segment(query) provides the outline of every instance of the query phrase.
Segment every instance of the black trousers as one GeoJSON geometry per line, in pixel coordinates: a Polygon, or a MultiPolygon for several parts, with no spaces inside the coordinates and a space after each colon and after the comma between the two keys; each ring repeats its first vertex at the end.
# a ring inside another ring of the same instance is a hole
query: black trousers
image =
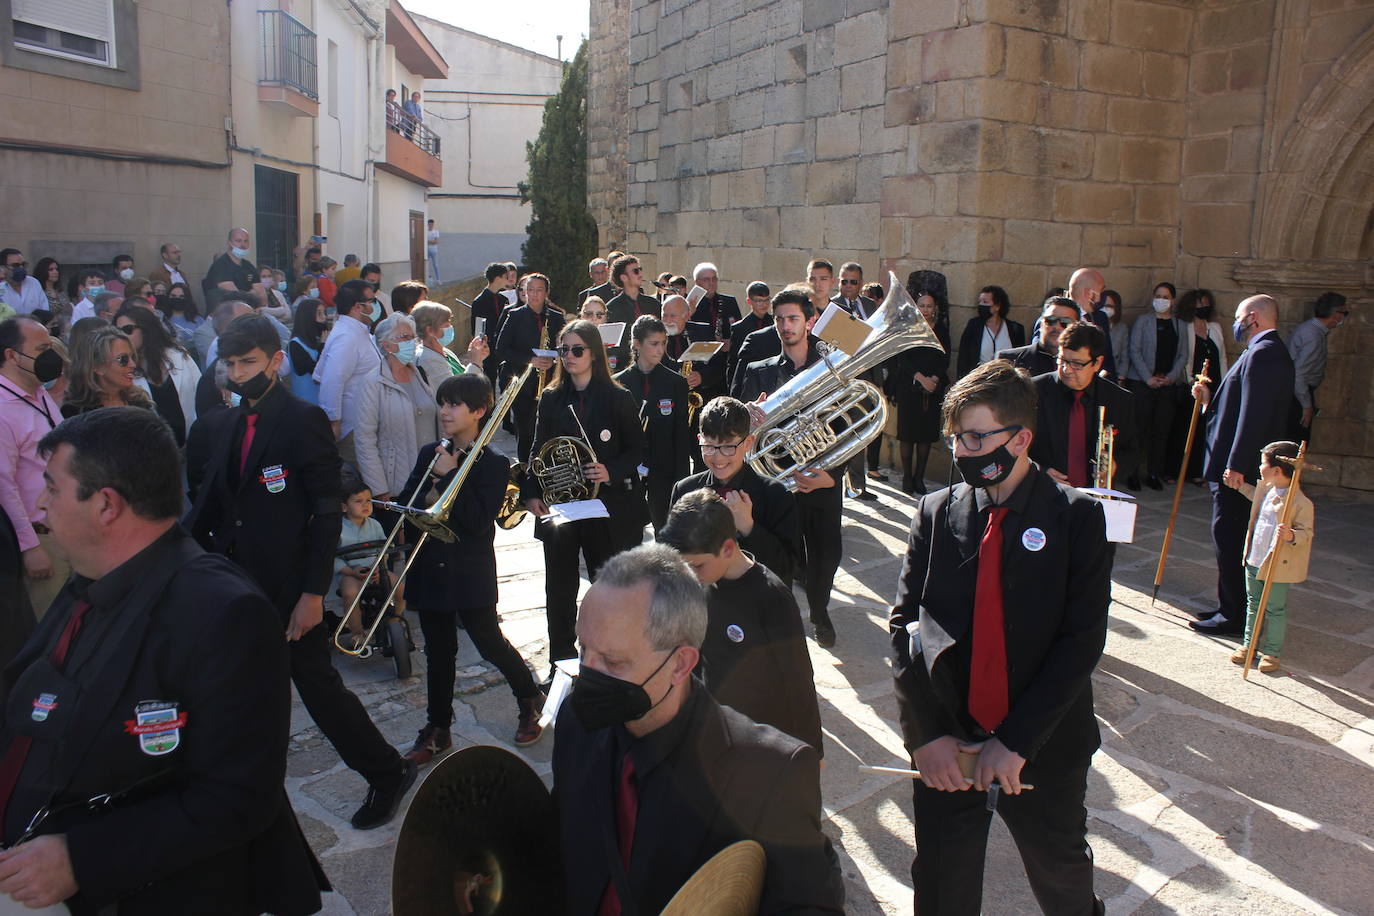
{"type": "Polygon", "coordinates": [[[383,785],[395,779],[403,766],[399,754],[383,737],[356,696],[346,687],[332,662],[330,651],[332,633],[322,624],[314,627],[298,640],[289,643],[292,680],[308,713],[339,754],[345,764],[365,777],[370,784],[383,785]]]}
{"type": "Polygon", "coordinates": [[[651,472],[647,480],[647,500],[650,519],[656,536],[665,523],[670,507],[671,492],[676,481],[661,478],[651,472]]]}
{"type": "MultiPolygon", "coordinates": [[[[1145,382],[1131,382],[1132,390],[1136,396],[1137,418],[1137,431],[1144,445],[1142,453],[1148,473],[1164,477],[1177,475],[1180,462],[1172,457],[1171,442],[1181,454],[1181,435],[1174,434],[1183,406],[1184,388],[1175,384],[1151,389],[1145,382]]],[[[1096,425],[1088,431],[1096,442],[1096,425]]]]}
{"type": "MultiPolygon", "coordinates": [[[[548,622],[550,663],[557,660],[577,657],[575,625],[577,612],[577,595],[580,581],[579,558],[586,561],[589,577],[594,581],[601,566],[609,557],[623,549],[617,540],[610,519],[587,519],[555,526],[540,521],[545,563],[546,612],[548,622]]],[[[642,528],[635,533],[642,537],[642,528]]]]}
{"type": "Polygon", "coordinates": [[[1246,593],[1243,555],[1251,507],[1250,501],[1238,491],[1219,483],[1209,483],[1213,501],[1212,534],[1218,571],[1218,608],[1228,621],[1243,621],[1246,613],[1246,593]]]}
{"type": "Polygon", "coordinates": [[[535,697],[539,691],[531,672],[518,652],[505,637],[501,630],[495,605],[451,610],[433,610],[419,609],[420,624],[425,637],[425,652],[427,659],[428,724],[445,728],[451,727],[453,719],[453,696],[456,679],[457,625],[460,620],[482,658],[495,665],[505,678],[517,700],[535,697]]]}
{"type": "Polygon", "coordinates": [[[813,494],[799,494],[797,502],[805,554],[804,585],[812,624],[830,624],[828,609],[830,594],[842,554],[840,489],[844,484],[837,472],[834,493],[819,491],[813,494]]]}
{"type": "MultiPolygon", "coordinates": [[[[1091,849],[1086,840],[1087,816],[1085,805],[1087,764],[1052,773],[1028,768],[1022,779],[1036,787],[1016,796],[1001,794],[996,807],[1017,845],[1033,891],[1042,911],[1053,916],[1091,916],[1096,910],[1091,849]]],[[[992,813],[987,810],[985,791],[943,792],[928,788],[916,780],[914,794],[916,857],[912,865],[915,911],[918,916],[976,916],[980,913],[987,840],[992,813]]]]}
{"type": "Polygon", "coordinates": [[[537,400],[523,390],[512,407],[517,434],[517,460],[521,463],[527,463],[531,457],[530,452],[532,448],[535,430],[537,400]]]}

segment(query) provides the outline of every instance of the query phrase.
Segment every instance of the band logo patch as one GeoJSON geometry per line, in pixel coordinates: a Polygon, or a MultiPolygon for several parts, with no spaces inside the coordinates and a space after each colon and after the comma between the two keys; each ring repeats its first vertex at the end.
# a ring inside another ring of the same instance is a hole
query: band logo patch
{"type": "Polygon", "coordinates": [[[1022,544],[1025,549],[1032,552],[1037,552],[1043,549],[1046,544],[1046,535],[1040,528],[1029,528],[1022,534],[1022,544]]]}
{"type": "Polygon", "coordinates": [[[671,415],[674,404],[673,399],[659,399],[658,405],[661,415],[666,416],[671,415]]]}
{"type": "Polygon", "coordinates": [[[266,487],[268,491],[275,494],[283,491],[286,485],[287,472],[281,465],[263,468],[260,480],[266,487]]]}
{"type": "Polygon", "coordinates": [[[160,756],[170,753],[179,747],[181,739],[181,729],[185,727],[187,719],[186,712],[178,712],[177,702],[155,701],[143,701],[135,705],[135,720],[125,720],[125,732],[139,738],[140,751],[151,756],[160,756]]]}
{"type": "Polygon", "coordinates": [[[51,693],[41,693],[33,702],[31,717],[34,722],[44,722],[58,705],[56,695],[51,693]]]}
{"type": "Polygon", "coordinates": [[[744,642],[745,634],[741,627],[735,624],[731,624],[726,629],[726,635],[731,641],[738,644],[744,642]]]}

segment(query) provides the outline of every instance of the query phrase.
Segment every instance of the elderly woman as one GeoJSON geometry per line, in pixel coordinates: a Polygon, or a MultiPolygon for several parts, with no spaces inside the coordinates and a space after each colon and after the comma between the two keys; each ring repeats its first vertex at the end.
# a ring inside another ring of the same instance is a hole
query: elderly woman
{"type": "Polygon", "coordinates": [[[139,406],[151,409],[154,405],[147,394],[135,384],[138,366],[134,347],[125,333],[112,326],[103,326],[81,336],[74,345],[71,364],[68,369],[69,386],[60,411],[68,418],[106,406],[139,406]]]}
{"type": "Polygon", "coordinates": [[[488,343],[484,337],[474,337],[461,359],[447,348],[454,340],[451,308],[441,303],[425,300],[414,304],[409,313],[414,322],[421,345],[418,352],[417,364],[428,378],[429,383],[435,388],[447,377],[467,372],[482,374],[484,361],[489,355],[488,343]]]}
{"type": "Polygon", "coordinates": [[[373,337],[384,358],[376,371],[362,379],[355,437],[358,470],[376,499],[403,499],[402,488],[409,476],[418,449],[439,439],[435,388],[415,366],[419,342],[414,321],[409,315],[393,314],[379,322],[373,337]]]}
{"type": "Polygon", "coordinates": [[[149,394],[157,411],[169,424],[179,445],[184,445],[187,432],[196,419],[195,398],[201,372],[189,353],[166,328],[157,313],[127,302],[116,313],[114,326],[126,334],[134,348],[143,375],[135,382],[149,394]]]}

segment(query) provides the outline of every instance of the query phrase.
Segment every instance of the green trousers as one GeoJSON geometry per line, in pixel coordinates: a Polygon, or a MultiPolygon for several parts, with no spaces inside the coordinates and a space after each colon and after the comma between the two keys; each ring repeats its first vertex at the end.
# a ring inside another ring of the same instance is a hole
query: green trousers
{"type": "MultiPolygon", "coordinates": [[[[1262,639],[1258,649],[1261,654],[1280,657],[1286,634],[1286,605],[1290,583],[1274,583],[1271,588],[1264,616],[1262,639]]],[[[1247,601],[1247,610],[1243,644],[1250,645],[1261,596],[1265,582],[1258,578],[1259,569],[1248,564],[1245,569],[1247,601]]]]}

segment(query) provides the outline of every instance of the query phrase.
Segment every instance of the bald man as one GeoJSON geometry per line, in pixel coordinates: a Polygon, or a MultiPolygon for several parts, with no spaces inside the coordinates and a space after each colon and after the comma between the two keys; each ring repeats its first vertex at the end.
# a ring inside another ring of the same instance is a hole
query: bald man
{"type": "Polygon", "coordinates": [[[1277,303],[1266,294],[1247,298],[1238,306],[1232,332],[1245,349],[1225,375],[1213,396],[1203,384],[1194,384],[1193,394],[1205,403],[1206,451],[1203,472],[1213,499],[1212,531],[1218,569],[1218,608],[1190,624],[1196,631],[1217,635],[1240,635],[1245,620],[1246,600],[1243,554],[1251,506],[1248,498],[1235,488],[1240,482],[1257,482],[1261,449],[1268,443],[1286,438],[1289,404],[1296,374],[1290,353],[1276,331],[1278,315],[1277,303]]]}
{"type": "MultiPolygon", "coordinates": [[[[1107,335],[1107,346],[1103,367],[1110,378],[1116,379],[1117,375],[1112,346],[1110,320],[1106,313],[1098,307],[1106,282],[1102,274],[1094,268],[1080,267],[1071,274],[1068,287],[1068,297],[1074,300],[1081,312],[1084,319],[1092,321],[1107,335]]],[[[1032,343],[1038,338],[1038,327],[1037,334],[1033,336],[1032,343]]]]}

